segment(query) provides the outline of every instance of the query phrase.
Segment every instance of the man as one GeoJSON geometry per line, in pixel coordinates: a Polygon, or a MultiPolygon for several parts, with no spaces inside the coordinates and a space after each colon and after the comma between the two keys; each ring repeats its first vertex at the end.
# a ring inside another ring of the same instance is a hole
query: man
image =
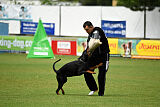
{"type": "MultiPolygon", "coordinates": [[[[83,27],[85,30],[89,35],[87,41],[87,49],[85,50],[89,56],[89,57],[87,61],[89,62],[90,66],[92,66],[102,62],[103,64],[102,66],[98,68],[99,72],[98,76],[99,90],[98,94],[99,96],[103,96],[104,95],[105,87],[106,73],[108,69],[109,63],[109,56],[110,56],[109,52],[110,52],[109,48],[108,41],[102,29],[98,27],[94,27],[90,21],[86,21],[83,25],[83,27]],[[102,44],[93,51],[94,52],[89,52],[88,49],[88,44],[91,38],[99,39],[102,44]]],[[[93,76],[91,75],[93,74],[86,73],[85,75],[84,73],[85,80],[88,86],[91,91],[88,95],[92,95],[94,92],[98,91],[97,85],[93,76]]]]}

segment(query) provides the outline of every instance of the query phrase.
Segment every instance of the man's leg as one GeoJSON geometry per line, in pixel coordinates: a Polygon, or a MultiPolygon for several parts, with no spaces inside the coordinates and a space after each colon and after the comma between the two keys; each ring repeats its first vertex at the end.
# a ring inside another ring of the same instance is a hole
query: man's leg
{"type": "Polygon", "coordinates": [[[99,68],[98,80],[99,86],[99,90],[98,94],[99,96],[103,96],[104,95],[105,87],[106,76],[106,72],[107,72],[104,66],[100,67],[99,68]]]}
{"type": "Polygon", "coordinates": [[[107,61],[105,61],[101,67],[99,67],[98,81],[99,85],[99,90],[98,94],[99,96],[103,96],[104,94],[105,89],[106,75],[107,70],[108,72],[109,64],[109,54],[107,54],[107,61]]]}
{"type": "Polygon", "coordinates": [[[96,82],[92,74],[86,73],[84,74],[85,80],[87,85],[91,91],[95,91],[98,90],[96,82]]]}

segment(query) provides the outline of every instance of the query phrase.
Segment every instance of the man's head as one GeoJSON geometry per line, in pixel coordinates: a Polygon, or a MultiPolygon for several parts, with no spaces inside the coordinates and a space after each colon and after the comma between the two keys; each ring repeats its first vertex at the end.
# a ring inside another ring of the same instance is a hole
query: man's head
{"type": "Polygon", "coordinates": [[[92,30],[93,32],[94,27],[90,21],[86,21],[83,25],[83,27],[88,34],[91,34],[92,30]]]}

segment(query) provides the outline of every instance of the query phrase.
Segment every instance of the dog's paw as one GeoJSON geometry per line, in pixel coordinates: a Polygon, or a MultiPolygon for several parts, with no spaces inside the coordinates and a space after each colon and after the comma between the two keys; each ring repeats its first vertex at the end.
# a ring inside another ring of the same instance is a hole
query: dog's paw
{"type": "Polygon", "coordinates": [[[56,94],[59,95],[60,95],[58,90],[57,92],[56,90],[56,94]]]}
{"type": "Polygon", "coordinates": [[[56,92],[57,95],[60,95],[59,92],[56,92]]]}

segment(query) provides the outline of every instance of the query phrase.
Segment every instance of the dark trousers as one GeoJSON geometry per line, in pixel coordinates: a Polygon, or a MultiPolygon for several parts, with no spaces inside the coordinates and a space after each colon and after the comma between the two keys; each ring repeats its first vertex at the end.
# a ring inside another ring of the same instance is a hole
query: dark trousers
{"type": "MultiPolygon", "coordinates": [[[[97,69],[99,69],[98,79],[99,89],[99,96],[100,95],[104,95],[105,88],[106,74],[107,71],[109,66],[109,54],[108,54],[107,58],[107,62],[106,59],[104,62],[103,60],[103,65],[97,69]]],[[[98,88],[95,80],[92,74],[86,73],[84,75],[86,83],[87,83],[87,85],[91,91],[93,91],[98,90],[98,88]]]]}

